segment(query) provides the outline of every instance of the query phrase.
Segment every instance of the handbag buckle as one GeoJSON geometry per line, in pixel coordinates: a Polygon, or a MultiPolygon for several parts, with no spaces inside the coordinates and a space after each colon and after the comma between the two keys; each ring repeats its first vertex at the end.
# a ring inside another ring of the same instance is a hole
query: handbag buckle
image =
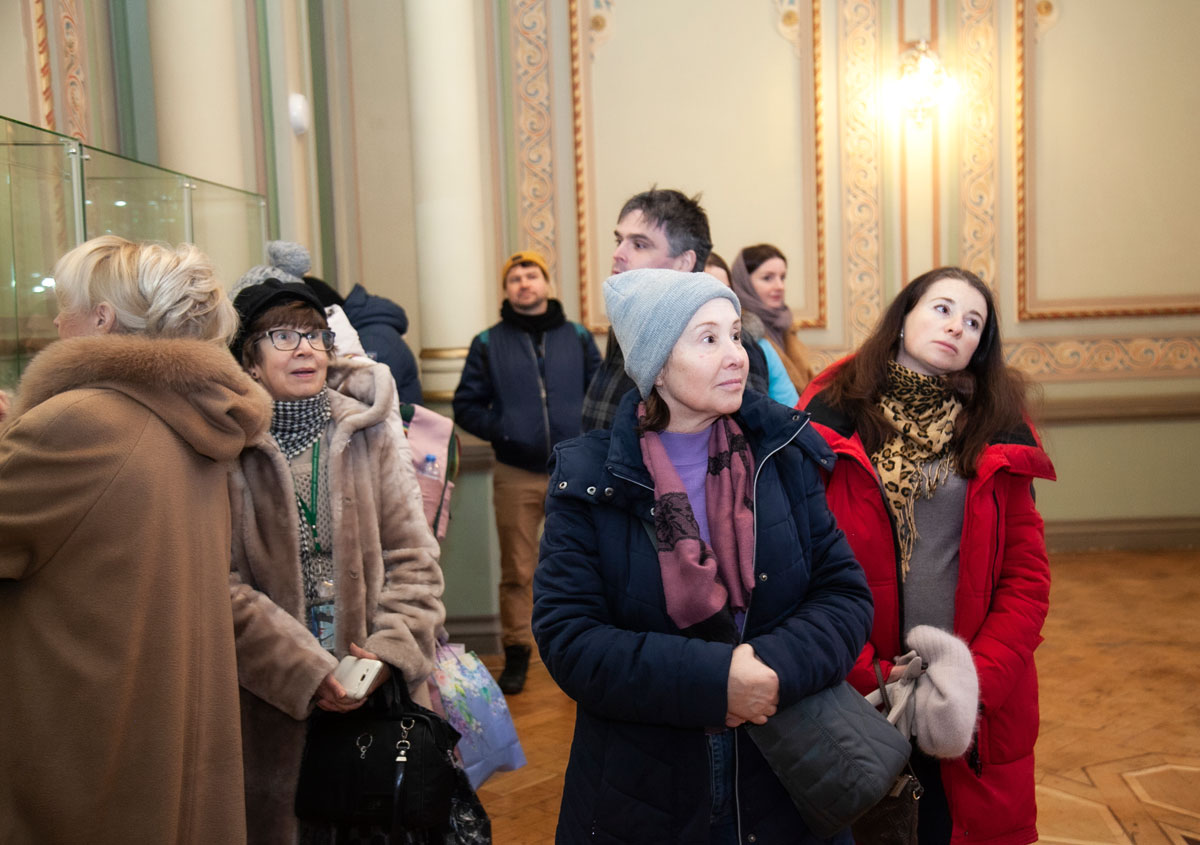
{"type": "Polygon", "coordinates": [[[397,753],[396,762],[407,762],[407,753],[412,744],[405,739],[401,739],[396,744],[397,753]]]}
{"type": "Polygon", "coordinates": [[[368,749],[373,742],[373,736],[369,733],[362,733],[356,740],[356,746],[360,752],[360,759],[364,759],[368,749]]]}

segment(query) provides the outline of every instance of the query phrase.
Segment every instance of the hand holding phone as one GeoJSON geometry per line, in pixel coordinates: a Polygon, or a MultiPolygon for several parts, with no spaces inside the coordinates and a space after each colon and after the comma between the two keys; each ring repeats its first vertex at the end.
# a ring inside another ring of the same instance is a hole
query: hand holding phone
{"type": "Polygon", "coordinates": [[[356,700],[360,700],[365,697],[382,669],[383,665],[379,660],[367,658],[359,658],[352,655],[347,655],[340,662],[334,673],[334,678],[346,691],[347,696],[356,700]]]}

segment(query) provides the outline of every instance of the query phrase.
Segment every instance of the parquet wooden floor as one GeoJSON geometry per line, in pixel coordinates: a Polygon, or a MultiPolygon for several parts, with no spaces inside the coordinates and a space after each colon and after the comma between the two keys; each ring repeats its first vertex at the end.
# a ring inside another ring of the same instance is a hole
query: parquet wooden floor
{"type": "MultiPolygon", "coordinates": [[[[1083,845],[1118,843],[1200,845],[1200,551],[1146,553],[1096,552],[1053,556],[1051,611],[1037,655],[1041,682],[1042,731],[1036,751],[1041,842],[1083,845]]],[[[524,769],[495,775],[478,791],[492,819],[496,845],[538,845],[552,842],[574,722],[574,704],[553,684],[541,663],[533,663],[526,691],[508,699],[528,762],[524,769]]],[[[484,660],[497,673],[503,660],[494,656],[484,660]]]]}

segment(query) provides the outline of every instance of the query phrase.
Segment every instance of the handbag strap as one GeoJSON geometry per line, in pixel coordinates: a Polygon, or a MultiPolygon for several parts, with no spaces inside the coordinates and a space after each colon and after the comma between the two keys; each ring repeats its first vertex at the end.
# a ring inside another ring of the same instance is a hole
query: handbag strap
{"type": "Polygon", "coordinates": [[[873,658],[873,665],[878,685],[885,714],[891,712],[891,705],[882,671],[881,664],[878,658],[873,658]]]}
{"type": "MultiPolygon", "coordinates": [[[[391,842],[402,842],[404,831],[402,823],[402,800],[408,755],[411,745],[408,738],[409,732],[414,724],[412,718],[400,718],[401,738],[397,743],[393,784],[393,792],[391,842]]],[[[392,706],[411,710],[412,700],[406,684],[402,679],[402,672],[391,666],[392,706]]]]}

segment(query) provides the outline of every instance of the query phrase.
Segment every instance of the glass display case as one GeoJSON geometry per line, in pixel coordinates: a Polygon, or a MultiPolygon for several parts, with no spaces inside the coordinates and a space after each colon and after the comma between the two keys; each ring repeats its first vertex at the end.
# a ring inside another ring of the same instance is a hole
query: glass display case
{"type": "Polygon", "coordinates": [[[28,359],[57,337],[53,322],[57,309],[51,272],[60,255],[91,237],[111,233],[134,240],[194,243],[211,258],[219,278],[228,286],[250,267],[263,262],[267,230],[265,197],[135,161],[82,144],[76,139],[0,117],[0,299],[0,389],[12,389],[28,359]]]}

